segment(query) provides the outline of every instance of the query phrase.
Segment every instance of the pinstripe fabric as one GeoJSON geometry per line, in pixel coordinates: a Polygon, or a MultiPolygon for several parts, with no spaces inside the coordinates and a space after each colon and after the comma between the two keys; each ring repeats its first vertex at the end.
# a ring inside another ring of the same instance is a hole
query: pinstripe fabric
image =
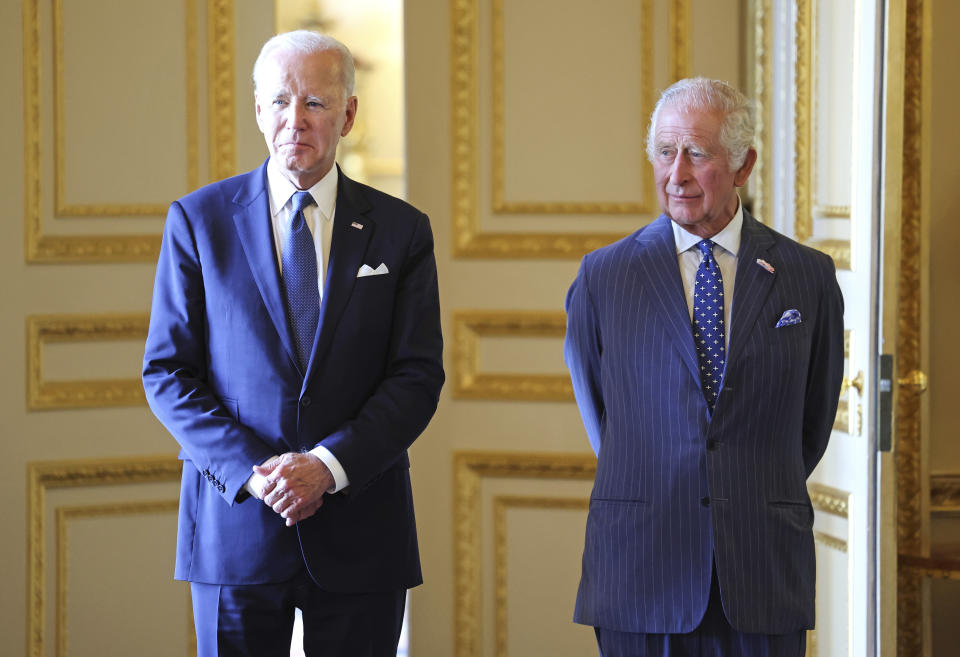
{"type": "Polygon", "coordinates": [[[842,299],[830,258],[780,235],[744,213],[726,372],[712,417],[701,392],[691,328],[669,219],[663,216],[629,237],[586,256],[567,297],[568,320],[565,357],[587,434],[599,460],[587,524],[582,574],[574,621],[623,632],[671,633],[691,631],[700,623],[707,605],[714,558],[726,617],[741,632],[780,634],[813,626],[815,573],[811,507],[804,482],[825,449],[836,410],[843,363],[842,299]],[[791,327],[773,328],[784,310],[799,309],[803,322],[791,327]],[[759,257],[774,265],[773,275],[755,263],[759,257]]]}

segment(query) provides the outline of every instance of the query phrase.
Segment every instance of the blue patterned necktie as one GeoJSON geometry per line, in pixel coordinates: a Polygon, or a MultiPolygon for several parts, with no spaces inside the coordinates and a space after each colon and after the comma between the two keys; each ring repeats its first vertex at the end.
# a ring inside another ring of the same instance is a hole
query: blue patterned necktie
{"type": "Polygon", "coordinates": [[[297,356],[301,371],[305,372],[308,364],[318,324],[320,307],[316,252],[313,236],[305,221],[303,209],[313,204],[314,200],[309,192],[296,192],[293,196],[289,230],[282,249],[281,262],[283,283],[288,319],[291,323],[297,356]]]}
{"type": "Polygon", "coordinates": [[[725,363],[725,341],[723,283],[720,270],[712,252],[714,244],[711,240],[701,240],[697,245],[703,257],[697,271],[694,287],[693,333],[700,371],[700,378],[704,396],[712,413],[723,375],[725,363]]]}

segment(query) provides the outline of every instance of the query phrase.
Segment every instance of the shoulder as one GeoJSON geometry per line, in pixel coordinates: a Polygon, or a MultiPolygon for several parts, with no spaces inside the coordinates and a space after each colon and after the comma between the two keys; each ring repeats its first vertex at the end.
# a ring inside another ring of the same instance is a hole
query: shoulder
{"type": "Polygon", "coordinates": [[[771,253],[775,253],[777,258],[782,265],[789,265],[788,269],[803,271],[805,276],[815,272],[821,275],[833,276],[836,268],[831,256],[813,247],[799,242],[750,217],[745,217],[745,229],[748,221],[754,235],[772,243],[771,253]]]}
{"type": "Polygon", "coordinates": [[[239,197],[250,193],[250,189],[260,194],[265,188],[265,175],[263,166],[256,169],[205,185],[179,198],[174,202],[187,209],[206,209],[212,206],[225,207],[233,204],[239,197]]]}
{"type": "MultiPolygon", "coordinates": [[[[338,194],[342,195],[342,199],[358,210],[369,212],[377,220],[385,218],[394,222],[414,224],[428,219],[424,213],[406,201],[391,195],[368,185],[353,180],[342,174],[338,194]]],[[[342,201],[338,197],[338,205],[342,201]]]]}

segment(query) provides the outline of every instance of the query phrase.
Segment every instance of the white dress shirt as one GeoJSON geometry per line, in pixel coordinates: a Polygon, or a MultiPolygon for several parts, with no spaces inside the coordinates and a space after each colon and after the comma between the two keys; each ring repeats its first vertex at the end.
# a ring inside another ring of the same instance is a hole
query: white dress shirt
{"type": "MultiPolygon", "coordinates": [[[[734,286],[743,219],[742,206],[738,200],[738,208],[732,220],[718,233],[711,238],[715,245],[713,255],[719,267],[723,281],[724,301],[724,315],[725,339],[728,357],[730,341],[734,286]]],[[[680,271],[691,321],[693,320],[693,303],[695,279],[702,257],[697,245],[703,238],[689,232],[677,223],[672,221],[674,235],[680,271]]]]}
{"type": "MultiPolygon", "coordinates": [[[[316,204],[304,209],[304,219],[313,236],[317,258],[318,292],[322,301],[327,263],[328,265],[337,195],[338,171],[336,165],[318,182],[307,190],[299,190],[282,173],[271,156],[267,165],[267,183],[272,225],[278,263],[282,273],[282,246],[285,242],[290,227],[293,195],[298,191],[309,191],[316,204]]],[[[329,468],[335,482],[334,486],[326,492],[334,493],[350,485],[347,474],[338,460],[325,446],[319,445],[309,451],[318,458],[329,468]]],[[[249,493],[256,495],[265,483],[265,477],[254,472],[245,486],[249,493]]]]}

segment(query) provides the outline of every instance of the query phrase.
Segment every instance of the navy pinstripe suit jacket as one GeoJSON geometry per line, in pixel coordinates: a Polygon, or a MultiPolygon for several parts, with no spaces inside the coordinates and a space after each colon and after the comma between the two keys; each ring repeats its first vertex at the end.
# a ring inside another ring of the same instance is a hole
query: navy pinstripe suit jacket
{"type": "Polygon", "coordinates": [[[733,301],[728,362],[712,417],[701,390],[690,322],[670,220],[664,215],[627,238],[587,255],[567,296],[568,324],[564,351],[583,421],[598,462],[588,519],[575,622],[626,632],[677,633],[694,630],[706,609],[714,560],[729,623],[738,631],[775,634],[813,627],[815,586],[813,514],[805,482],[825,450],[837,408],[843,365],[843,302],[831,258],[765,227],[745,211],[733,301]],[[788,308],[800,311],[802,323],[775,329],[778,320],[788,308]],[[776,268],[772,274],[755,262],[760,257],[776,268]]]}

